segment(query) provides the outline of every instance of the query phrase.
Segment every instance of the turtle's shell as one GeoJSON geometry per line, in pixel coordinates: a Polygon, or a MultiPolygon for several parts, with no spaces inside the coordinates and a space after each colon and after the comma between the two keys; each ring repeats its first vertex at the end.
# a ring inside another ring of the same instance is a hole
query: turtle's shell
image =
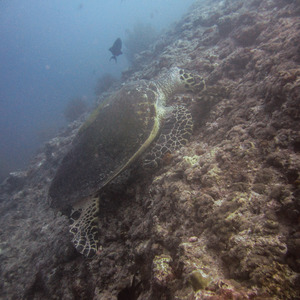
{"type": "Polygon", "coordinates": [[[128,165],[128,161],[133,162],[143,151],[139,150],[153,133],[153,127],[157,127],[158,115],[157,102],[159,95],[155,84],[143,81],[139,81],[138,83],[127,85],[109,98],[107,102],[99,106],[87,121],[80,129],[73,143],[72,148],[69,153],[65,156],[48,191],[52,201],[52,206],[62,209],[80,200],[97,192],[108,182],[118,174],[120,170],[128,165]]]}

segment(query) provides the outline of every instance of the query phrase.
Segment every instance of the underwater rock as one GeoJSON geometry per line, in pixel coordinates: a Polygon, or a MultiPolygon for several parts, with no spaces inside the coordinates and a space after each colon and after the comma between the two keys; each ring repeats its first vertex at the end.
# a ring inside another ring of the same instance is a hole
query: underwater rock
{"type": "Polygon", "coordinates": [[[159,256],[155,256],[154,261],[153,259],[152,276],[152,280],[154,287],[159,288],[167,288],[169,284],[169,280],[170,282],[174,277],[171,266],[170,265],[172,261],[171,257],[167,255],[163,255],[159,256]]]}
{"type": "Polygon", "coordinates": [[[27,172],[23,171],[18,171],[16,172],[11,172],[9,175],[0,186],[0,192],[1,190],[10,191],[21,190],[24,185],[25,185],[27,177],[27,172]]]}
{"type": "Polygon", "coordinates": [[[221,36],[227,36],[232,30],[234,25],[231,18],[227,16],[226,16],[219,19],[217,25],[218,25],[218,29],[221,36]]]}
{"type": "Polygon", "coordinates": [[[300,136],[299,131],[300,105],[299,1],[275,0],[229,0],[199,1],[194,2],[193,9],[152,47],[139,55],[138,59],[122,78],[122,85],[141,79],[151,80],[174,65],[200,74],[214,89],[198,95],[180,94],[173,101],[183,102],[188,98],[195,120],[195,128],[190,142],[164,159],[165,164],[158,170],[152,173],[135,168],[123,183],[113,183],[104,191],[99,211],[99,226],[101,248],[93,259],[85,259],[78,254],[70,242],[68,218],[51,210],[47,197],[48,188],[61,161],[70,148],[83,119],[72,123],[38,153],[27,170],[19,176],[14,175],[0,186],[0,265],[0,298],[7,299],[270,299],[299,299],[300,283],[299,247],[300,193],[300,136]]]}
{"type": "Polygon", "coordinates": [[[259,35],[265,27],[266,25],[262,23],[258,23],[253,26],[249,26],[245,27],[233,34],[234,39],[242,46],[245,47],[247,47],[255,43],[255,42],[259,35]]]}

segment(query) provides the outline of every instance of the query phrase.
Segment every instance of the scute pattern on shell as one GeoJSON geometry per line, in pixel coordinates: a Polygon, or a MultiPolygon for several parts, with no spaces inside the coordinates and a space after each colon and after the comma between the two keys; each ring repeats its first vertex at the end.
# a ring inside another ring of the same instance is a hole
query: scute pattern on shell
{"type": "Polygon", "coordinates": [[[142,81],[137,84],[124,87],[110,98],[109,102],[97,112],[92,121],[87,121],[88,125],[84,125],[75,139],[71,150],[64,158],[59,168],[50,188],[49,193],[52,199],[52,206],[62,208],[77,202],[81,199],[89,196],[102,188],[107,179],[136,152],[148,137],[154,125],[156,92],[149,88],[146,82],[142,81]]]}

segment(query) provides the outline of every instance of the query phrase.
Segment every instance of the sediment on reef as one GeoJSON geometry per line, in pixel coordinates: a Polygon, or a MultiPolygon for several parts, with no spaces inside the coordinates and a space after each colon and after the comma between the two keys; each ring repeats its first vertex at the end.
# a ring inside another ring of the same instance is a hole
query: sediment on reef
{"type": "Polygon", "coordinates": [[[51,209],[48,202],[48,188],[61,159],[70,148],[81,121],[74,122],[57,137],[48,142],[26,171],[11,174],[1,186],[0,205],[0,266],[0,298],[7,299],[216,299],[299,299],[300,245],[300,136],[299,131],[300,109],[300,1],[271,0],[229,1],[196,1],[193,9],[150,49],[137,56],[133,67],[122,75],[124,83],[134,80],[155,78],[163,69],[176,65],[197,73],[206,78],[208,88],[205,94],[181,94],[173,101],[190,101],[194,108],[195,128],[193,137],[189,144],[167,158],[163,167],[153,174],[132,174],[125,185],[112,185],[102,196],[100,207],[100,229],[102,250],[96,258],[88,260],[76,253],[70,241],[67,218],[51,209]]]}

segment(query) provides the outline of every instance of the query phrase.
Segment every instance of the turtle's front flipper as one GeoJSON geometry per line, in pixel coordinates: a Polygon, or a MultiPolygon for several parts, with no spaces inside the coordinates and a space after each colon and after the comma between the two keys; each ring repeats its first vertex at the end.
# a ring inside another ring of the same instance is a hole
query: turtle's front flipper
{"type": "Polygon", "coordinates": [[[99,201],[98,197],[92,197],[90,198],[84,199],[73,206],[72,211],[70,218],[71,220],[70,231],[73,236],[72,241],[74,245],[78,252],[79,252],[87,257],[91,257],[95,255],[97,251],[98,247],[98,219],[99,205],[99,201]]]}
{"type": "Polygon", "coordinates": [[[168,113],[164,121],[159,137],[147,153],[142,159],[142,164],[145,169],[152,168],[150,169],[156,168],[167,155],[173,153],[174,151],[179,149],[187,143],[192,133],[193,129],[193,122],[192,115],[190,111],[186,106],[182,105],[175,105],[170,113],[168,113]]]}

